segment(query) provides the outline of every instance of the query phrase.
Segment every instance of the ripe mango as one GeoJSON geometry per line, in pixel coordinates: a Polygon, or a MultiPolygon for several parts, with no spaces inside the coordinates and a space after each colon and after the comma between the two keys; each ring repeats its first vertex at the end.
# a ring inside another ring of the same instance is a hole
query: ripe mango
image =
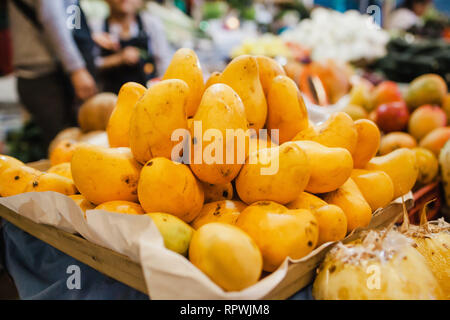
{"type": "Polygon", "coordinates": [[[175,215],[182,220],[189,223],[195,219],[200,212],[204,202],[204,193],[200,183],[186,165],[174,162],[166,158],[159,157],[153,159],[146,164],[142,170],[140,177],[138,188],[139,201],[144,209],[147,213],[158,212],[163,212],[175,215]]]}
{"type": "Polygon", "coordinates": [[[279,129],[279,142],[282,143],[289,141],[299,132],[307,128],[309,125],[308,115],[305,104],[298,88],[294,81],[286,76],[281,75],[273,78],[267,100],[268,105],[267,130],[279,129]]]}
{"type": "Polygon", "coordinates": [[[247,207],[243,202],[237,201],[224,200],[222,201],[218,201],[205,204],[197,217],[191,224],[194,229],[198,229],[205,224],[213,222],[220,222],[224,223],[235,224],[240,213],[242,211],[247,207]]]}
{"type": "Polygon", "coordinates": [[[417,146],[417,142],[414,137],[407,133],[403,132],[390,132],[382,137],[380,144],[379,155],[385,155],[397,149],[404,148],[413,148],[417,146]]]}
{"type": "Polygon", "coordinates": [[[66,162],[70,162],[73,155],[75,149],[78,145],[78,144],[75,140],[67,139],[63,139],[56,144],[49,156],[49,159],[52,166],[54,166],[58,164],[66,162]]]}
{"type": "Polygon", "coordinates": [[[324,243],[342,240],[346,236],[347,230],[347,219],[345,214],[342,209],[334,205],[328,205],[328,203],[316,196],[306,192],[303,192],[297,199],[285,206],[289,209],[305,209],[314,214],[318,222],[319,230],[319,236],[317,245],[319,246],[324,243]]]}
{"type": "Polygon", "coordinates": [[[57,174],[51,173],[42,173],[34,178],[28,185],[25,192],[42,192],[51,191],[61,193],[67,195],[73,195],[77,193],[77,189],[74,184],[73,180],[70,179],[57,174]]]}
{"type": "Polygon", "coordinates": [[[295,259],[299,259],[310,253],[316,246],[318,239],[318,224],[317,220],[311,212],[305,209],[289,210],[285,207],[277,203],[268,201],[257,202],[243,210],[239,216],[236,225],[248,234],[255,242],[260,249],[262,254],[264,263],[263,267],[264,271],[271,272],[275,271],[283,262],[288,257],[295,259]]]}
{"type": "Polygon", "coordinates": [[[178,253],[184,256],[187,256],[191,240],[195,232],[193,228],[180,219],[175,216],[169,214],[163,213],[150,213],[146,215],[152,219],[159,231],[164,241],[165,247],[170,250],[178,253]]]}
{"type": "Polygon", "coordinates": [[[372,217],[372,212],[371,208],[363,196],[355,182],[350,178],[338,189],[325,195],[324,194],[324,199],[327,203],[335,205],[341,208],[344,212],[347,218],[347,232],[350,232],[357,228],[368,227],[372,217]]]}
{"type": "Polygon", "coordinates": [[[71,172],[71,166],[70,162],[65,162],[54,166],[50,167],[48,171],[47,172],[49,173],[53,173],[64,177],[69,179],[73,181],[73,178],[71,172]]]}
{"type": "Polygon", "coordinates": [[[394,185],[390,177],[386,173],[382,171],[374,170],[355,169],[352,173],[352,180],[356,183],[358,187],[365,199],[368,203],[373,211],[375,211],[379,208],[383,208],[387,206],[394,198],[394,185]]]}
{"type": "Polygon", "coordinates": [[[77,195],[69,195],[69,199],[70,197],[80,208],[83,212],[84,214],[85,219],[86,217],[86,211],[95,209],[95,205],[89,202],[84,196],[80,194],[75,194],[77,195]]]}
{"type": "Polygon", "coordinates": [[[26,192],[29,186],[35,178],[43,173],[39,171],[24,165],[22,166],[17,165],[13,165],[0,173],[0,196],[7,197],[20,194],[26,192]]]}
{"type": "Polygon", "coordinates": [[[373,121],[365,119],[361,119],[354,122],[354,125],[357,132],[357,141],[355,149],[352,155],[355,168],[364,168],[367,163],[375,156],[378,150],[380,143],[380,131],[376,124],[373,121]]]}
{"type": "Polygon", "coordinates": [[[446,126],[448,127],[443,127],[435,129],[429,133],[420,141],[419,146],[427,149],[433,152],[437,158],[438,157],[439,157],[440,152],[448,140],[450,140],[450,126],[446,126]]]}
{"type": "Polygon", "coordinates": [[[102,203],[116,200],[120,200],[136,202],[138,198],[137,195],[137,188],[141,166],[134,158],[129,148],[106,148],[83,144],[75,150],[71,163],[72,175],[76,186],[82,195],[89,201],[97,205],[102,203]]]}
{"type": "Polygon", "coordinates": [[[347,233],[347,218],[343,210],[339,207],[335,205],[326,205],[315,210],[313,213],[316,218],[318,222],[319,228],[319,236],[317,246],[319,246],[325,243],[338,241],[344,239],[347,233]]]}
{"type": "Polygon", "coordinates": [[[285,204],[290,202],[297,198],[307,185],[310,178],[310,164],[306,154],[298,145],[293,142],[289,142],[277,147],[262,149],[250,155],[247,161],[236,180],[236,189],[241,200],[248,204],[263,200],[268,200],[275,201],[281,204],[285,204]]]}
{"type": "Polygon", "coordinates": [[[262,258],[261,253],[254,241],[245,232],[234,226],[222,223],[210,223],[197,230],[192,238],[189,250],[189,258],[191,262],[208,276],[213,281],[219,286],[227,291],[240,291],[256,283],[260,278],[262,271],[262,258]]]}
{"type": "Polygon", "coordinates": [[[185,112],[188,117],[195,115],[205,89],[203,75],[199,60],[196,54],[193,50],[185,48],[180,48],[174,55],[163,77],[163,80],[174,79],[183,80],[189,87],[187,100],[185,107],[185,112]]]}
{"type": "Polygon", "coordinates": [[[417,164],[415,155],[412,150],[404,148],[400,148],[384,156],[376,157],[369,161],[365,169],[370,170],[379,170],[383,171],[389,175],[394,185],[394,199],[395,199],[409,192],[413,187],[417,179],[419,171],[417,164]]]}
{"type": "Polygon", "coordinates": [[[267,115],[267,105],[262,85],[260,81],[258,64],[256,58],[248,55],[242,55],[232,60],[224,70],[220,78],[220,82],[229,85],[240,97],[245,107],[246,116],[249,124],[249,128],[258,130],[264,127],[267,115]]]}
{"type": "Polygon", "coordinates": [[[21,161],[12,157],[5,155],[1,155],[0,153],[0,174],[5,170],[13,166],[25,166],[25,164],[21,161]]]}
{"type": "Polygon", "coordinates": [[[334,148],[326,147],[314,141],[294,141],[306,154],[309,160],[311,176],[305,190],[312,193],[324,193],[336,190],[338,188],[343,185],[350,176],[353,168],[353,161],[350,152],[343,148],[334,148]]]}
{"type": "Polygon", "coordinates": [[[255,56],[258,64],[259,76],[262,87],[265,94],[267,98],[273,79],[278,76],[287,76],[282,66],[275,60],[266,56],[255,56]]]}
{"type": "Polygon", "coordinates": [[[130,147],[129,141],[130,125],[132,112],[138,100],[144,95],[147,90],[144,86],[138,83],[128,82],[122,86],[119,92],[117,102],[109,120],[106,130],[110,146],[114,148],[119,147],[130,147]]]}
{"type": "Polygon", "coordinates": [[[220,83],[220,79],[221,73],[216,71],[211,74],[205,85],[205,90],[214,84],[219,83],[220,83]]]}
{"type": "Polygon", "coordinates": [[[302,192],[295,200],[287,204],[286,207],[289,209],[306,209],[311,211],[312,212],[319,208],[327,205],[327,202],[326,202],[317,196],[309,193],[307,192],[302,192]]]}
{"type": "Polygon", "coordinates": [[[109,212],[113,212],[117,213],[135,215],[140,215],[145,213],[141,206],[138,204],[134,202],[126,201],[108,201],[110,202],[106,202],[99,205],[94,209],[99,210],[104,210],[109,212]]]}
{"type": "Polygon", "coordinates": [[[423,185],[430,183],[435,180],[439,172],[439,164],[438,160],[434,154],[430,150],[423,148],[417,147],[419,148],[413,148],[412,150],[415,154],[418,168],[419,170],[417,181],[423,185]]]}
{"type": "Polygon", "coordinates": [[[294,140],[309,140],[317,142],[328,147],[333,147],[346,148],[352,155],[354,152],[356,147],[358,136],[357,131],[355,128],[352,118],[344,112],[337,112],[330,116],[328,120],[320,125],[316,126],[312,124],[307,128],[297,134],[294,138],[294,140]]]}
{"type": "Polygon", "coordinates": [[[194,118],[194,125],[191,129],[192,146],[191,150],[192,154],[191,159],[190,166],[195,175],[202,181],[212,184],[225,184],[230,182],[236,177],[245,161],[245,135],[248,125],[245,114],[245,109],[240,98],[230,86],[223,84],[215,84],[208,88],[205,92],[197,112],[194,118]],[[227,130],[234,130],[235,136],[227,136],[227,130]],[[202,134],[200,135],[196,127],[200,127],[202,134]]]}
{"type": "Polygon", "coordinates": [[[216,184],[202,183],[202,186],[204,191],[205,203],[209,203],[217,201],[226,200],[230,200],[233,198],[234,190],[233,192],[233,187],[231,183],[223,184],[216,184]]]}
{"type": "Polygon", "coordinates": [[[176,141],[172,141],[172,136],[175,130],[179,129],[183,129],[187,130],[186,106],[189,95],[189,88],[185,82],[181,80],[165,80],[152,86],[136,104],[132,112],[130,130],[130,148],[136,160],[143,164],[155,157],[165,157],[172,160],[172,150],[179,143],[176,141]]]}

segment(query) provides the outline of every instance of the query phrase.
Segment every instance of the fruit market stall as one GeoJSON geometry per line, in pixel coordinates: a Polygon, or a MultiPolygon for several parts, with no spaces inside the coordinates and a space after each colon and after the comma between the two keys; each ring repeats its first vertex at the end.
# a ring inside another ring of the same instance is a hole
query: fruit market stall
{"type": "MultiPolygon", "coordinates": [[[[420,228],[410,226],[407,211],[413,204],[411,192],[419,179],[435,178],[435,162],[429,165],[430,152],[410,149],[409,145],[386,147],[387,152],[379,155],[381,133],[376,123],[368,119],[354,120],[345,112],[305,104],[298,86],[275,60],[261,56],[242,55],[232,60],[222,72],[214,73],[205,83],[198,56],[191,49],[180,49],[175,54],[162,80],[147,88],[135,83],[124,84],[118,96],[96,97],[83,106],[79,119],[81,128],[62,132],[52,145],[49,156],[50,163],[28,164],[7,156],[0,156],[0,215],[33,235],[106,274],[157,299],[285,299],[313,281],[316,268],[321,265],[313,292],[316,299],[374,298],[437,299],[448,296],[448,276],[442,271],[448,263],[448,224],[442,219],[428,222],[422,218],[420,228]],[[383,277],[383,290],[355,295],[366,271],[358,269],[374,261],[393,277],[403,274],[386,290],[383,277]],[[429,259],[427,249],[417,251],[409,244],[416,239],[432,239],[440,244],[443,258],[436,262],[429,259]],[[400,292],[395,292],[419,272],[426,274],[426,279],[400,292]],[[410,262],[401,269],[394,267],[405,255],[410,262]],[[89,131],[96,133],[93,139],[82,138],[89,131]],[[402,228],[394,225],[403,216],[402,228]],[[343,286],[349,295],[341,295],[343,286]],[[235,130],[229,139],[228,130],[235,130]]],[[[444,182],[448,180],[448,146],[440,154],[444,182]]],[[[441,138],[429,148],[444,146],[441,138]]]]}

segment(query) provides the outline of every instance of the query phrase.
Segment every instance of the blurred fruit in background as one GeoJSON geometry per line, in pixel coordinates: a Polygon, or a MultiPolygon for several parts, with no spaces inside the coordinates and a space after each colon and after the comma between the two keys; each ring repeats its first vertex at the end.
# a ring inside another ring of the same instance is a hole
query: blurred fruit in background
{"type": "Polygon", "coordinates": [[[375,87],[371,94],[369,110],[370,111],[377,109],[378,106],[389,103],[403,101],[402,94],[396,82],[388,81],[384,81],[375,87]]]}
{"type": "Polygon", "coordinates": [[[404,148],[413,148],[417,146],[417,142],[412,136],[407,133],[403,132],[392,132],[385,135],[381,138],[379,152],[380,155],[385,155],[397,149],[404,148]]]}
{"type": "Polygon", "coordinates": [[[442,127],[440,128],[435,129],[428,134],[421,140],[419,145],[422,147],[426,148],[433,152],[438,157],[441,150],[444,146],[446,142],[450,139],[450,127],[442,127]]]}
{"type": "Polygon", "coordinates": [[[436,157],[432,152],[424,148],[418,147],[413,149],[416,156],[416,162],[419,169],[419,173],[416,184],[417,183],[424,185],[428,184],[435,180],[438,174],[439,170],[439,165],[438,161],[436,157]]]}
{"type": "Polygon", "coordinates": [[[362,107],[368,111],[371,111],[371,90],[373,89],[373,85],[367,80],[363,79],[359,79],[358,83],[354,84],[350,92],[350,99],[349,104],[361,106],[362,107]]]}
{"type": "Polygon", "coordinates": [[[383,132],[387,133],[395,131],[403,131],[407,126],[409,119],[409,110],[404,101],[397,101],[395,102],[391,102],[379,105],[376,109],[375,116],[375,121],[378,126],[383,132]]]}
{"type": "Polygon", "coordinates": [[[425,74],[415,79],[411,82],[405,95],[405,99],[407,103],[409,108],[413,110],[423,105],[429,104],[434,105],[442,105],[447,94],[447,87],[446,83],[440,75],[434,74],[425,74]]]}
{"type": "Polygon", "coordinates": [[[340,111],[342,111],[346,113],[355,121],[361,119],[367,119],[369,116],[368,112],[361,106],[356,104],[348,104],[340,111]]]}
{"type": "Polygon", "coordinates": [[[419,140],[425,137],[428,133],[437,128],[446,126],[447,122],[447,117],[445,113],[439,106],[433,105],[423,105],[415,110],[411,115],[408,126],[408,130],[412,136],[419,140]]]}

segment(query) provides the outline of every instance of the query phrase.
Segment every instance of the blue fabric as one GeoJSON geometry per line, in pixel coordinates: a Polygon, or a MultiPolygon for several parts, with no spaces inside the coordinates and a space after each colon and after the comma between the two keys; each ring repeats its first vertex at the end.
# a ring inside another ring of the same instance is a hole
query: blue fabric
{"type": "Polygon", "coordinates": [[[24,232],[8,222],[4,222],[3,227],[6,259],[6,268],[14,280],[21,299],[66,300],[145,300],[149,297],[117,281],[106,276],[62,252],[24,232]],[[67,273],[67,268],[72,265],[80,267],[81,283],[81,289],[68,290],[66,281],[72,275],[67,273]]]}
{"type": "MultiPolygon", "coordinates": [[[[94,269],[65,254],[51,246],[28,234],[10,223],[3,221],[3,232],[5,244],[6,262],[6,268],[14,280],[21,299],[54,300],[144,300],[149,297],[119,282],[100,273],[94,269]],[[72,265],[80,267],[81,281],[81,289],[68,290],[66,281],[72,275],[67,273],[67,268],[72,265]]],[[[312,300],[311,285],[292,297],[293,300],[312,300]]]]}

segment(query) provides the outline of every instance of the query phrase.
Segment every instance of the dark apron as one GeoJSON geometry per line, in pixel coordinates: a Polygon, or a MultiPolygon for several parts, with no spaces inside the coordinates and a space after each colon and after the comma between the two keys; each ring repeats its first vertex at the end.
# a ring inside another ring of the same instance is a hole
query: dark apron
{"type": "MultiPolygon", "coordinates": [[[[136,82],[145,86],[148,81],[156,76],[156,66],[154,57],[149,44],[150,39],[144,29],[142,21],[138,14],[137,19],[139,30],[139,32],[137,36],[128,40],[120,40],[120,47],[123,48],[130,46],[136,47],[140,50],[141,58],[139,62],[134,66],[124,65],[101,71],[100,75],[103,86],[103,91],[118,93],[122,85],[127,82],[136,82]]],[[[114,51],[105,49],[101,49],[101,56],[104,57],[117,53],[114,51]]],[[[106,20],[104,26],[104,31],[108,33],[110,30],[108,20],[106,20]]]]}

